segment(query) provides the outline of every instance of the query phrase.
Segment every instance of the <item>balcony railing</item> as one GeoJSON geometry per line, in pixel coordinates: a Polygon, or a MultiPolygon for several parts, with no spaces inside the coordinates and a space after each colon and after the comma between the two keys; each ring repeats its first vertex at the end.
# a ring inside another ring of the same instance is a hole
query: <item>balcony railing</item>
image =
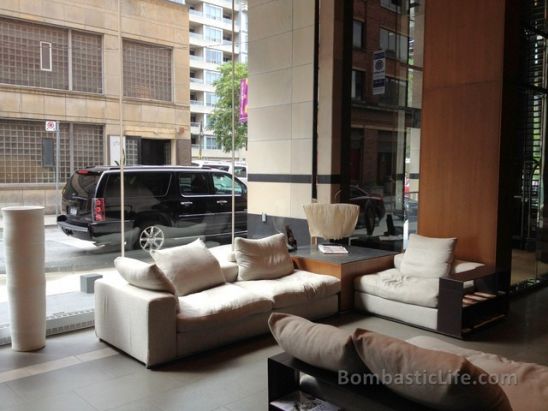
{"type": "Polygon", "coordinates": [[[195,61],[203,61],[203,56],[190,55],[190,60],[195,61]]]}
{"type": "Polygon", "coordinates": [[[192,77],[190,77],[190,81],[191,83],[204,84],[204,79],[192,77]]]}
{"type": "Polygon", "coordinates": [[[199,40],[203,40],[203,34],[201,33],[190,32],[189,35],[190,38],[193,38],[199,40]]]}

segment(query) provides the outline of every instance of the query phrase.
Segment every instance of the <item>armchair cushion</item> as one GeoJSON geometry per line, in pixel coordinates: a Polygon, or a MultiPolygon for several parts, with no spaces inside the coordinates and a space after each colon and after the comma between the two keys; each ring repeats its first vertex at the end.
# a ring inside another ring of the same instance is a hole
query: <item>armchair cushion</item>
{"type": "Polygon", "coordinates": [[[177,296],[185,295],[216,286],[225,282],[218,260],[213,255],[206,247],[202,240],[199,239],[191,243],[181,246],[154,251],[152,255],[156,263],[160,268],[173,283],[175,287],[177,296]]]}
{"type": "Polygon", "coordinates": [[[358,328],[353,335],[353,339],[356,350],[365,365],[385,383],[389,389],[413,401],[435,409],[458,411],[479,410],[508,411],[512,409],[508,399],[501,387],[497,384],[490,383],[488,373],[474,365],[464,357],[446,352],[424,349],[398,339],[358,328]],[[383,380],[383,376],[391,376],[393,381],[383,380]],[[413,379],[413,384],[406,380],[409,376],[413,379]],[[437,379],[436,383],[432,382],[431,378],[437,379]],[[393,378],[397,376],[402,378],[393,378]]]}
{"type": "Polygon", "coordinates": [[[365,275],[358,277],[354,280],[354,286],[355,290],[391,300],[416,305],[435,308],[438,304],[439,282],[439,278],[428,278],[408,276],[404,275],[397,269],[388,269],[377,274],[371,275],[365,275]]]}
{"type": "Polygon", "coordinates": [[[403,275],[432,278],[438,278],[448,274],[451,269],[451,265],[453,261],[453,253],[456,242],[456,238],[432,238],[414,234],[410,234],[408,245],[402,260],[400,269],[403,275]]]}
{"type": "Polygon", "coordinates": [[[239,267],[238,280],[254,280],[275,279],[292,273],[294,269],[292,260],[287,249],[286,238],[284,234],[277,234],[272,236],[257,240],[240,238],[235,238],[234,247],[236,259],[239,267]]]}

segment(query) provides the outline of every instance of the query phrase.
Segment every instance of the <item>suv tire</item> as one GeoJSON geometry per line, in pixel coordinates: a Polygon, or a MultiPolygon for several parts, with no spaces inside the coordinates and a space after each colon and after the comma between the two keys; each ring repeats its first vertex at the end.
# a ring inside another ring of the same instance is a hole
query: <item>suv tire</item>
{"type": "Polygon", "coordinates": [[[134,248],[143,250],[149,252],[153,250],[161,249],[165,242],[166,236],[165,230],[162,225],[152,221],[146,221],[139,224],[139,232],[134,248]]]}

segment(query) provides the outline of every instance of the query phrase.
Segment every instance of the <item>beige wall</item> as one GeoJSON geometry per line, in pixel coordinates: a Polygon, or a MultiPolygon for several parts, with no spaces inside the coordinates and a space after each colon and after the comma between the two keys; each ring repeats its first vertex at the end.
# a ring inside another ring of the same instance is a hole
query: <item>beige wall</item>
{"type": "MultiPolygon", "coordinates": [[[[22,1],[2,0],[0,4],[0,15],[91,32],[103,35],[103,77],[104,93],[100,95],[61,90],[49,90],[38,88],[0,85],[0,117],[9,118],[44,119],[55,119],[66,122],[105,124],[105,135],[119,134],[119,58],[117,2],[113,0],[44,0],[22,1]]],[[[124,117],[126,134],[150,138],[173,139],[190,139],[188,44],[188,12],[187,7],[164,0],[122,0],[122,37],[172,47],[173,75],[173,102],[125,98],[124,117]]]]}
{"type": "MultiPolygon", "coordinates": [[[[249,74],[248,173],[253,174],[270,175],[274,178],[282,179],[286,176],[312,175],[313,56],[314,40],[314,0],[249,0],[249,74]]],[[[311,183],[249,181],[248,211],[252,214],[263,214],[285,217],[304,218],[303,205],[311,202],[311,183]]]]}

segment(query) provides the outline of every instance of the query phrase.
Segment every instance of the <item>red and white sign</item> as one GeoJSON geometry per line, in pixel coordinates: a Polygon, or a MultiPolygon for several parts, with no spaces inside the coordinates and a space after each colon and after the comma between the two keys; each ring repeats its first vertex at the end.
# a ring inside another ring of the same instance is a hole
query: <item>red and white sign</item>
{"type": "Polygon", "coordinates": [[[53,132],[57,131],[58,123],[57,121],[46,121],[45,124],[45,130],[49,132],[53,132]]]}

